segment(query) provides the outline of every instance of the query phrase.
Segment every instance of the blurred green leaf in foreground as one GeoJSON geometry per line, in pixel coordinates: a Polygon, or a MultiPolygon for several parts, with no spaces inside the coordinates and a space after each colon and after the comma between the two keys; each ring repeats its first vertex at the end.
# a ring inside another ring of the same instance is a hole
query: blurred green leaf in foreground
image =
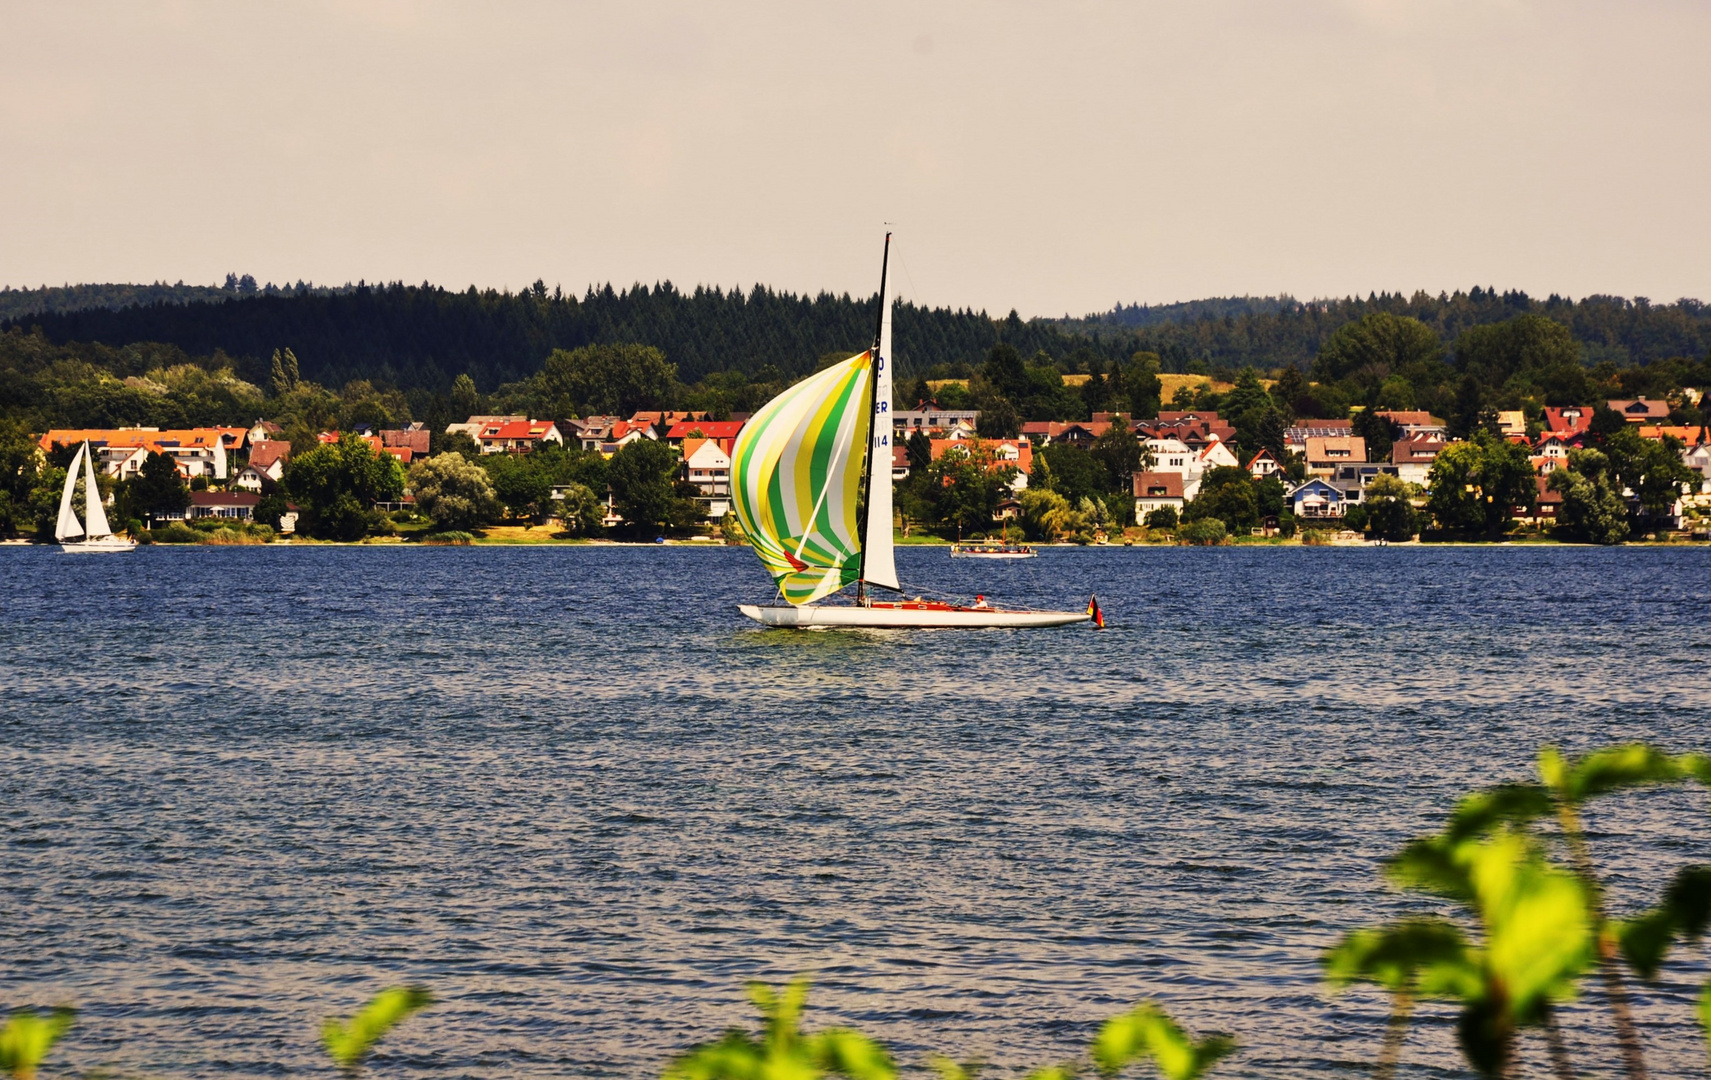
{"type": "Polygon", "coordinates": [[[34,1080],[38,1066],[73,1022],[74,1010],[60,1007],[43,1017],[30,1009],[23,1009],[14,1013],[0,1032],[0,1069],[16,1080],[34,1080]]]}
{"type": "Polygon", "coordinates": [[[355,1074],[377,1041],[408,1016],[432,1003],[432,997],[426,989],[418,986],[405,986],[385,989],[346,1022],[331,1017],[322,1024],[322,1040],[332,1058],[346,1073],[355,1074]]]}

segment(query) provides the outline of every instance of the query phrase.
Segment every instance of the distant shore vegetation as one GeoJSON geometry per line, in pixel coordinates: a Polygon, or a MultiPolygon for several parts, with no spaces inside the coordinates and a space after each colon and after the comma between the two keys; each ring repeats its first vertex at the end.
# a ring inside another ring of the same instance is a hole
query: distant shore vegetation
{"type": "MultiPolygon", "coordinates": [[[[873,298],[663,285],[566,293],[540,282],[518,293],[402,285],[274,286],[234,275],[222,286],[81,286],[0,293],[0,533],[26,533],[52,518],[54,458],[38,463],[28,435],[51,428],[276,424],[293,450],[282,492],[303,508],[303,535],[337,540],[560,517],[570,537],[596,536],[609,509],[639,538],[691,527],[695,513],[663,446],[630,447],[609,459],[582,449],[481,456],[444,429],[483,413],[559,419],[650,410],[691,409],[717,420],[751,412],[799,378],[870,343],[873,298]],[[415,421],[432,433],[430,454],[405,472],[352,445],[318,443],[319,433],[400,427],[415,421]],[[418,522],[373,509],[397,501],[407,486],[416,492],[418,522]]],[[[1531,429],[1546,408],[1638,397],[1668,402],[1670,425],[1703,425],[1711,374],[1711,312],[1694,300],[1546,297],[1480,288],[1452,294],[1389,294],[1330,301],[1236,298],[1052,320],[898,304],[895,317],[899,368],[895,406],[978,410],[981,439],[1017,439],[1023,424],[1124,413],[1137,423],[1164,410],[1216,411],[1234,430],[1230,448],[1244,457],[1264,447],[1285,458],[1284,431],[1299,418],[1344,419],[1374,447],[1396,434],[1379,411],[1417,410],[1441,416],[1459,448],[1445,459],[1470,476],[1508,476],[1527,500],[1515,450],[1498,445],[1493,418],[1499,410],[1521,414],[1531,429]]],[[[1200,544],[1243,538],[1262,521],[1284,521],[1282,483],[1217,473],[1174,522],[1136,520],[1130,480],[1144,453],[1134,435],[1112,430],[1089,447],[1041,446],[1017,506],[1004,509],[1003,469],[910,445],[911,474],[897,496],[904,523],[947,537],[991,533],[1001,512],[1030,540],[1117,538],[1129,527],[1200,544]]],[[[1680,478],[1615,425],[1563,472],[1564,538],[1598,543],[1652,534],[1650,497],[1680,478]],[[1625,489],[1641,494],[1639,513],[1617,506],[1625,489]]],[[[1346,525],[1367,535],[1400,539],[1433,526],[1444,537],[1505,536],[1511,506],[1487,483],[1483,510],[1444,484],[1428,505],[1400,494],[1346,525]]],[[[129,521],[182,496],[163,477],[121,508],[129,521]]]]}

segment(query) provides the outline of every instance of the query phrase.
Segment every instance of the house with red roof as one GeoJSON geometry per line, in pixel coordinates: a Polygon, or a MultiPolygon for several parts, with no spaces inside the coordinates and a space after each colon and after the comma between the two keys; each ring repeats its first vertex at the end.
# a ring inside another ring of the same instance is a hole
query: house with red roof
{"type": "Polygon", "coordinates": [[[1396,475],[1403,481],[1425,487],[1429,486],[1431,468],[1445,444],[1442,440],[1423,436],[1394,441],[1390,461],[1396,468],[1396,475]]]}
{"type": "Polygon", "coordinates": [[[733,441],[740,432],[745,423],[738,421],[683,420],[673,424],[666,432],[665,439],[668,445],[681,449],[689,438],[733,441]]]}
{"type": "Polygon", "coordinates": [[[1133,474],[1132,493],[1135,500],[1136,520],[1144,522],[1147,514],[1160,509],[1168,508],[1174,510],[1179,518],[1187,502],[1184,492],[1184,478],[1181,473],[1144,471],[1133,474]]]}
{"type": "Polygon", "coordinates": [[[1013,467],[1018,470],[1012,485],[1013,490],[1020,491],[1026,488],[1034,457],[1034,446],[1026,439],[984,439],[978,438],[950,439],[930,440],[931,460],[938,461],[949,452],[955,451],[988,459],[987,471],[994,472],[1006,467],[1013,467]]]}
{"type": "Polygon", "coordinates": [[[181,475],[188,479],[201,477],[224,482],[228,477],[229,454],[244,445],[250,429],[238,427],[218,427],[183,429],[138,428],[108,429],[51,429],[40,437],[39,444],[44,451],[56,446],[70,447],[88,441],[104,472],[125,479],[136,476],[149,453],[160,453],[173,458],[181,475]]]}
{"type": "Polygon", "coordinates": [[[1283,466],[1269,449],[1263,447],[1251,457],[1246,465],[1247,471],[1256,479],[1260,479],[1283,472],[1283,466]]]}
{"type": "Polygon", "coordinates": [[[491,423],[482,426],[475,437],[483,454],[500,453],[526,453],[549,443],[563,446],[564,438],[552,421],[525,419],[491,423]]]}
{"type": "Polygon", "coordinates": [[[732,451],[735,438],[705,438],[692,436],[683,439],[681,444],[682,454],[679,477],[696,488],[700,494],[697,500],[705,517],[716,520],[723,518],[730,508],[732,451]]]}
{"type": "Polygon", "coordinates": [[[1582,447],[1589,433],[1587,428],[1569,430],[1549,430],[1542,432],[1534,442],[1532,459],[1537,473],[1544,475],[1565,464],[1569,450],[1582,447]]]}
{"type": "Polygon", "coordinates": [[[1547,407],[1543,408],[1543,420],[1546,431],[1557,432],[1581,432],[1589,429],[1594,409],[1588,406],[1547,407]]]}

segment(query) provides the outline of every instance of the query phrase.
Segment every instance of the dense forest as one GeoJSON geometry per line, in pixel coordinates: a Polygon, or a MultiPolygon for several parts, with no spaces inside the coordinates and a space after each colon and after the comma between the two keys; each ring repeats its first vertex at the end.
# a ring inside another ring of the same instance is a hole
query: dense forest
{"type": "MultiPolygon", "coordinates": [[[[249,276],[229,275],[225,286],[81,285],[39,290],[0,290],[0,327],[40,328],[49,343],[99,343],[115,348],[142,342],[170,345],[190,356],[227,355],[239,376],[260,384],[273,350],[291,346],[303,365],[303,377],[332,387],[359,378],[399,389],[444,390],[461,373],[485,390],[530,376],[551,351],[601,343],[634,342],[662,349],[686,384],[725,370],[751,375],[769,366],[789,378],[808,373],[826,353],[863,347],[872,336],[873,297],[702,287],[687,293],[668,283],[592,289],[579,298],[539,282],[519,293],[402,285],[259,285],[249,276]]],[[[1305,372],[1336,330],[1375,312],[1410,317],[1429,327],[1447,348],[1467,329],[1533,313],[1565,326],[1579,344],[1586,367],[1607,361],[1621,368],[1676,357],[1699,358],[1711,349],[1711,309],[1693,299],[1657,306],[1644,299],[1595,296],[1576,301],[1478,288],[1453,294],[1392,294],[1303,302],[1288,297],[1211,299],[1161,306],[1124,305],[1083,319],[996,319],[983,312],[899,305],[895,319],[899,370],[902,375],[966,376],[999,341],[1030,357],[1044,351],[1068,372],[1085,372],[1140,351],[1159,354],[1161,370],[1231,376],[1245,366],[1269,373],[1291,365],[1305,372]]]]}
{"type": "MultiPolygon", "coordinates": [[[[825,294],[809,297],[758,286],[748,291],[700,287],[685,293],[667,283],[615,291],[610,285],[577,298],[540,283],[518,294],[471,289],[460,293],[430,286],[394,284],[333,290],[226,295],[220,302],[84,308],[13,317],[7,325],[39,328],[51,343],[96,342],[116,346],[143,341],[171,345],[190,355],[226,354],[234,360],[238,374],[256,383],[266,378],[266,361],[274,350],[289,345],[301,360],[303,377],[330,386],[361,378],[396,387],[443,389],[459,374],[467,374],[484,390],[530,376],[552,350],[615,342],[637,342],[662,349],[687,383],[727,369],[751,374],[769,366],[788,376],[807,374],[828,351],[858,351],[872,340],[876,299],[825,294]]],[[[1061,357],[1079,349],[1102,358],[1127,357],[1126,343],[1070,333],[1050,321],[994,320],[979,311],[917,308],[905,302],[897,308],[895,330],[900,369],[907,374],[944,364],[977,363],[999,338],[1030,354],[1043,349],[1061,357]]]]}
{"type": "Polygon", "coordinates": [[[1301,302],[1286,298],[1210,300],[1159,308],[1123,307],[1082,319],[1058,321],[1066,332],[1134,343],[1131,347],[1159,353],[1166,371],[1233,371],[1248,366],[1264,371],[1293,366],[1306,370],[1333,333],[1343,326],[1375,313],[1409,317],[1427,325],[1446,346],[1473,327],[1499,323],[1527,314],[1543,316],[1566,327],[1580,345],[1586,366],[1608,361],[1621,368],[1676,357],[1702,357],[1711,347],[1711,309],[1697,300],[1685,299],[1657,306],[1644,297],[1591,296],[1575,301],[1554,295],[1540,301],[1522,292],[1479,288],[1452,294],[1371,294],[1367,297],[1301,302]]]}
{"type": "Polygon", "coordinates": [[[187,285],[181,281],[171,285],[159,281],[149,284],[82,284],[32,289],[0,288],[0,323],[23,319],[35,315],[98,309],[113,310],[149,305],[223,302],[229,299],[259,295],[302,295],[312,293],[325,294],[353,291],[357,286],[327,287],[301,282],[281,287],[270,282],[262,286],[250,275],[228,274],[223,286],[187,285]]]}

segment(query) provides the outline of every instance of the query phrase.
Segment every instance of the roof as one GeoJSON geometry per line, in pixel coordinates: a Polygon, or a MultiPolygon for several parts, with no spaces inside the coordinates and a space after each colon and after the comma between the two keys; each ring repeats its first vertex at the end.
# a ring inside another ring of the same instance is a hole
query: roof
{"type": "Polygon", "coordinates": [[[669,427],[681,421],[705,421],[711,416],[708,411],[667,411],[638,411],[628,418],[631,425],[651,427],[663,423],[669,427]]]}
{"type": "Polygon", "coordinates": [[[1180,499],[1184,497],[1182,474],[1173,472],[1138,472],[1133,475],[1133,497],[1138,498],[1171,498],[1180,499]]]}
{"type": "Polygon", "coordinates": [[[713,439],[693,437],[684,439],[681,450],[683,460],[688,463],[705,447],[712,446],[714,451],[723,456],[726,465],[728,465],[734,440],[730,439],[713,439]]]}
{"type": "Polygon", "coordinates": [[[952,447],[959,447],[971,453],[982,450],[991,453],[997,458],[992,467],[1014,466],[1024,473],[1031,471],[1034,448],[1027,439],[993,439],[971,438],[962,440],[942,439],[930,439],[931,460],[939,460],[952,447]],[[1013,460],[996,456],[1007,447],[1015,450],[1016,456],[1013,460]]]}
{"type": "Polygon", "coordinates": [[[1639,432],[1642,438],[1653,439],[1661,439],[1665,437],[1673,437],[1680,440],[1688,446],[1694,446],[1704,442],[1711,442],[1711,433],[1702,425],[1674,426],[1642,425],[1639,432]]]}
{"type": "Polygon", "coordinates": [[[190,498],[192,507],[255,507],[262,497],[255,493],[237,492],[191,491],[190,498]]]}
{"type": "Polygon", "coordinates": [[[484,426],[478,436],[483,439],[524,440],[539,440],[555,427],[549,420],[525,420],[491,424],[484,426]]]}
{"type": "Polygon", "coordinates": [[[1547,407],[1543,411],[1543,417],[1547,430],[1570,431],[1586,430],[1590,426],[1593,410],[1590,406],[1547,407]]]}
{"type": "Polygon", "coordinates": [[[277,461],[289,461],[292,446],[286,440],[260,440],[251,444],[249,455],[249,464],[259,469],[268,468],[277,461]]]}
{"type": "Polygon", "coordinates": [[[1446,444],[1442,441],[1406,439],[1394,441],[1390,462],[1395,465],[1428,463],[1433,461],[1446,444]]]}
{"type": "Polygon", "coordinates": [[[1156,417],[1157,422],[1164,424],[1189,422],[1193,423],[1202,422],[1213,425],[1217,425],[1221,423],[1219,415],[1216,411],[1203,411],[1193,410],[1179,411],[1161,410],[1156,417]]]}
{"type": "Polygon", "coordinates": [[[1310,461],[1346,460],[1353,461],[1367,461],[1365,439],[1357,436],[1307,436],[1305,457],[1310,461]]]}
{"type": "Polygon", "coordinates": [[[692,432],[700,432],[703,438],[724,439],[735,438],[743,426],[742,421],[700,421],[681,421],[671,426],[666,435],[667,439],[684,439],[690,437],[692,432]]]}
{"type": "Polygon", "coordinates": [[[1317,487],[1336,493],[1340,496],[1344,494],[1345,487],[1321,477],[1313,477],[1289,490],[1288,495],[1291,499],[1296,495],[1306,490],[1317,487]]]}
{"type": "Polygon", "coordinates": [[[1405,427],[1410,426],[1423,427],[1444,426],[1444,421],[1434,417],[1428,411],[1418,410],[1383,410],[1375,412],[1375,415],[1405,427]]]}
{"type": "Polygon", "coordinates": [[[186,429],[118,428],[102,429],[50,429],[37,441],[44,451],[55,445],[70,446],[86,441],[92,444],[116,447],[141,447],[154,451],[190,448],[212,448],[217,436],[225,448],[230,449],[243,445],[249,428],[209,427],[186,429]]]}
{"type": "Polygon", "coordinates": [[[1269,449],[1263,447],[1250,458],[1245,467],[1250,470],[1262,459],[1268,459],[1278,464],[1278,459],[1273,455],[1269,449]]]}
{"type": "Polygon", "coordinates": [[[1671,409],[1667,402],[1653,399],[1639,398],[1637,399],[1612,399],[1607,402],[1608,407],[1632,420],[1642,419],[1666,419],[1671,409]]]}
{"type": "Polygon", "coordinates": [[[407,447],[417,456],[428,454],[430,446],[430,434],[426,429],[414,428],[408,429],[385,429],[378,433],[385,447],[407,447]]]}

